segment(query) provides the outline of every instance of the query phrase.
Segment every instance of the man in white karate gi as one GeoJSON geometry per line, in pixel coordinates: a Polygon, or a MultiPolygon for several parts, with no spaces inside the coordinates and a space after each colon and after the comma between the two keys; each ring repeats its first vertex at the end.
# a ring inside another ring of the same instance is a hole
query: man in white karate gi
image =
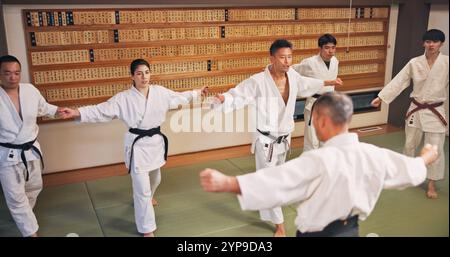
{"type": "MultiPolygon", "coordinates": [[[[340,81],[336,80],[322,80],[304,77],[300,75],[291,68],[292,60],[292,45],[288,40],[280,39],[273,42],[270,48],[270,60],[271,64],[267,66],[263,72],[258,73],[243,81],[233,88],[223,94],[216,96],[217,100],[221,103],[220,107],[225,112],[242,108],[247,105],[256,106],[256,126],[257,130],[254,134],[252,146],[252,153],[255,153],[256,169],[258,170],[267,167],[271,167],[279,165],[285,162],[286,154],[290,147],[291,134],[294,129],[294,114],[296,98],[300,96],[305,97],[310,96],[318,92],[325,86],[332,85],[340,85],[340,81]]],[[[276,207],[272,209],[260,209],[260,216],[262,220],[272,222],[277,227],[274,236],[285,236],[284,219],[281,207],[276,207]]]]}
{"type": "Polygon", "coordinates": [[[410,96],[412,101],[406,114],[405,129],[406,140],[403,153],[409,156],[414,156],[424,134],[425,133],[424,144],[430,144],[437,145],[439,155],[438,160],[428,167],[428,172],[427,176],[428,182],[426,196],[432,200],[438,197],[435,186],[435,181],[444,179],[445,160],[444,151],[445,133],[447,129],[448,122],[445,117],[445,111],[444,102],[448,99],[449,81],[449,57],[441,53],[440,50],[445,40],[445,36],[443,32],[432,28],[423,35],[423,45],[425,49],[425,54],[411,59],[406,65],[383,89],[379,94],[377,98],[372,101],[373,107],[379,107],[382,101],[389,105],[403,90],[410,86],[411,79],[413,83],[413,90],[410,96]]]}
{"type": "Polygon", "coordinates": [[[36,236],[39,227],[33,209],[38,195],[42,189],[42,179],[41,172],[43,161],[39,143],[36,140],[39,129],[36,123],[37,117],[56,115],[58,107],[47,103],[37,88],[28,83],[20,83],[21,75],[21,64],[16,57],[10,55],[0,56],[0,177],[0,181],[8,208],[23,237],[36,236]]]}
{"type": "Polygon", "coordinates": [[[437,146],[426,145],[422,151],[421,156],[416,158],[410,157],[382,148],[369,144],[359,142],[357,134],[347,132],[353,111],[352,100],[342,93],[330,92],[324,94],[316,101],[313,113],[313,120],[318,138],[325,143],[321,148],[305,152],[299,157],[277,167],[267,167],[257,172],[235,177],[225,175],[216,170],[208,169],[203,170],[200,174],[201,183],[205,191],[212,192],[231,192],[237,194],[240,205],[243,210],[256,210],[291,204],[297,204],[297,215],[295,222],[297,229],[297,236],[358,236],[358,220],[365,220],[373,210],[383,188],[384,189],[402,188],[418,185],[424,181],[426,176],[426,166],[437,158],[437,146]]]}
{"type": "MultiPolygon", "coordinates": [[[[324,34],[318,39],[319,53],[311,57],[302,60],[299,64],[293,65],[293,69],[297,71],[302,76],[325,80],[338,80],[342,85],[342,81],[338,77],[338,66],[339,62],[337,58],[335,57],[337,41],[333,35],[329,34],[324,34]]],[[[305,103],[304,118],[305,127],[304,128],[304,142],[303,151],[320,148],[318,147],[324,143],[318,141],[311,119],[311,111],[314,103],[321,94],[334,91],[334,85],[324,87],[317,93],[312,96],[307,98],[305,103]]]]}

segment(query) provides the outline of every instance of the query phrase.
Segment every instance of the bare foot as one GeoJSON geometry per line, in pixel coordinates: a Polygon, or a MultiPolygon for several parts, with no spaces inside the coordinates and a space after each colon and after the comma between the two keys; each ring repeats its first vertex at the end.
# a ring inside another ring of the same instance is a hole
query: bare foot
{"type": "Polygon", "coordinates": [[[437,199],[438,197],[434,183],[433,179],[432,181],[431,179],[428,183],[428,189],[426,193],[427,197],[430,199],[437,199]]]}
{"type": "Polygon", "coordinates": [[[286,237],[285,228],[284,229],[284,225],[283,223],[281,224],[275,224],[276,226],[276,230],[274,236],[275,237],[286,237]]]}
{"type": "Polygon", "coordinates": [[[152,232],[148,233],[144,233],[143,236],[144,237],[155,237],[154,233],[152,232]]]}
{"type": "Polygon", "coordinates": [[[429,199],[437,199],[438,197],[438,195],[436,191],[428,190],[426,194],[429,199]]]}
{"type": "Polygon", "coordinates": [[[153,198],[152,199],[152,204],[153,206],[157,206],[158,204],[157,200],[153,198]]]}

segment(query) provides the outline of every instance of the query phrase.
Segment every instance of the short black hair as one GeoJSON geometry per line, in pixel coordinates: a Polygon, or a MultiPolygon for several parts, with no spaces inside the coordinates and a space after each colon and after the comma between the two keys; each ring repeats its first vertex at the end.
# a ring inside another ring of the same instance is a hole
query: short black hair
{"type": "Polygon", "coordinates": [[[333,35],[329,34],[325,34],[320,37],[319,36],[318,42],[318,46],[321,48],[325,45],[329,43],[331,43],[335,45],[337,45],[337,41],[335,37],[333,35]]]}
{"type": "Polygon", "coordinates": [[[134,73],[138,66],[143,65],[147,66],[150,70],[150,65],[146,60],[142,59],[135,59],[135,61],[134,59],[130,65],[130,69],[131,75],[134,75],[134,73]]]}
{"type": "Polygon", "coordinates": [[[3,64],[1,63],[14,62],[18,63],[21,68],[21,64],[20,62],[15,56],[9,55],[5,55],[0,57],[0,66],[3,64]]]}
{"type": "Polygon", "coordinates": [[[285,39],[277,39],[271,44],[270,49],[270,55],[273,56],[274,56],[277,51],[282,48],[288,48],[292,49],[293,47],[292,43],[285,39]]]}
{"type": "Polygon", "coordinates": [[[445,42],[445,35],[441,30],[435,29],[430,29],[423,35],[422,40],[424,42],[428,40],[435,41],[445,42]]]}

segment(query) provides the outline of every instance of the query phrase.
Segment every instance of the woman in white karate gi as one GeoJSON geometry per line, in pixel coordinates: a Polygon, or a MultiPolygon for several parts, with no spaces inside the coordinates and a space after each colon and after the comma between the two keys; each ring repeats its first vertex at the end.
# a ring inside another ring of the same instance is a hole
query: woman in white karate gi
{"type": "MultiPolygon", "coordinates": [[[[318,92],[325,86],[330,85],[339,85],[341,81],[333,80],[322,80],[311,78],[301,76],[291,68],[292,60],[292,45],[288,40],[280,39],[273,42],[269,50],[271,64],[267,66],[264,71],[256,74],[238,84],[236,87],[229,90],[223,94],[217,96],[217,100],[221,102],[220,108],[227,112],[245,107],[247,105],[256,106],[257,131],[254,133],[251,152],[255,154],[256,170],[279,165],[285,162],[286,154],[290,148],[290,144],[291,134],[294,129],[294,118],[295,104],[297,97],[305,97],[310,96],[318,92]]],[[[260,216],[262,220],[272,222],[276,227],[274,236],[285,236],[284,221],[282,210],[279,206],[272,209],[264,209],[260,210],[260,216]]]]}
{"type": "Polygon", "coordinates": [[[406,141],[405,139],[404,153],[409,156],[414,156],[424,134],[425,133],[424,144],[429,144],[438,145],[439,159],[427,168],[428,188],[426,194],[428,198],[435,199],[438,195],[435,186],[435,181],[444,180],[445,166],[444,146],[445,138],[445,133],[449,127],[445,118],[445,113],[444,102],[448,99],[449,81],[449,56],[443,54],[439,51],[445,40],[445,35],[441,30],[431,29],[424,34],[422,39],[425,50],[425,54],[411,59],[406,65],[383,89],[379,94],[377,98],[372,101],[373,107],[379,107],[382,101],[388,104],[392,102],[403,90],[410,86],[411,79],[413,82],[413,89],[410,95],[412,101],[406,114],[405,129],[406,141]]]}
{"type": "MultiPolygon", "coordinates": [[[[335,55],[337,42],[335,37],[330,34],[325,34],[318,38],[318,45],[320,50],[319,54],[310,57],[303,60],[298,64],[292,66],[300,75],[313,78],[325,80],[339,80],[342,85],[342,81],[338,77],[338,66],[339,62],[335,55]]],[[[311,115],[312,108],[314,103],[321,94],[334,91],[334,85],[325,86],[316,94],[306,99],[304,114],[304,140],[303,151],[306,151],[319,148],[323,143],[318,141],[314,127],[311,121],[312,116],[311,115]]]]}
{"type": "Polygon", "coordinates": [[[305,237],[316,236],[358,236],[358,220],[365,220],[373,210],[380,195],[382,189],[404,188],[410,186],[417,186],[425,180],[426,174],[426,165],[437,159],[437,150],[436,146],[427,145],[421,152],[421,157],[414,158],[403,155],[390,150],[359,142],[357,134],[347,132],[353,111],[353,107],[351,99],[345,95],[335,92],[323,94],[317,101],[313,110],[314,122],[318,138],[325,143],[323,147],[305,152],[299,157],[279,166],[265,168],[256,172],[234,177],[225,175],[216,170],[208,169],[203,170],[200,174],[201,183],[205,191],[212,192],[229,192],[238,194],[238,199],[242,210],[256,210],[291,204],[297,204],[297,215],[295,222],[297,229],[297,236],[305,237]]]}
{"type": "Polygon", "coordinates": [[[12,216],[19,230],[24,237],[36,236],[39,227],[33,210],[38,196],[42,189],[42,176],[41,172],[43,161],[39,143],[36,140],[39,129],[36,122],[38,117],[55,115],[58,107],[47,103],[37,88],[28,83],[20,83],[21,73],[21,65],[18,58],[8,55],[0,57],[0,180],[7,205],[12,216]]]}
{"type": "Polygon", "coordinates": [[[93,106],[82,107],[76,110],[66,109],[62,110],[62,116],[66,118],[79,117],[81,122],[106,122],[117,118],[123,121],[130,129],[125,135],[125,146],[124,153],[126,166],[131,173],[135,214],[135,220],[138,232],[146,236],[152,236],[157,227],[156,225],[154,209],[152,203],[152,198],[161,180],[160,168],[165,164],[167,157],[168,141],[165,135],[161,133],[160,128],[170,108],[175,108],[181,104],[186,104],[198,97],[199,93],[206,94],[206,86],[199,90],[186,91],[181,93],[175,92],[159,85],[150,85],[150,66],[148,62],[142,59],[137,59],[132,62],[130,67],[133,86],[129,89],[115,95],[106,102],[93,106]]]}

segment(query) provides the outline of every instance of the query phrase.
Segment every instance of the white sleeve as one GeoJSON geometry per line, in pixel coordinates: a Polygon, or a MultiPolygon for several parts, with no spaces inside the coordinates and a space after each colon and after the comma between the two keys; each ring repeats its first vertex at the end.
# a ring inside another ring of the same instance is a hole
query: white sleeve
{"type": "Polygon", "coordinates": [[[384,152],[384,163],[386,170],[386,174],[384,182],[384,189],[402,189],[407,187],[416,186],[422,183],[426,178],[427,169],[423,160],[421,157],[412,158],[387,149],[382,149],[384,152]]]}
{"type": "Polygon", "coordinates": [[[182,92],[178,92],[165,88],[167,93],[168,93],[169,101],[170,108],[176,108],[180,105],[188,104],[189,103],[193,100],[197,99],[200,94],[199,90],[190,90],[182,92]]]}
{"type": "Polygon", "coordinates": [[[317,157],[306,154],[278,166],[266,168],[253,173],[248,174],[236,177],[240,186],[241,194],[237,195],[242,210],[256,210],[272,208],[289,204],[301,201],[309,197],[317,186],[322,178],[323,165],[321,160],[317,157]]]}
{"type": "Polygon", "coordinates": [[[54,105],[47,103],[47,102],[43,96],[38,92],[39,101],[38,104],[38,117],[47,116],[55,116],[56,112],[58,107],[54,105]]]}
{"type": "Polygon", "coordinates": [[[386,103],[388,104],[392,102],[400,93],[410,85],[411,78],[411,61],[405,65],[405,66],[385,87],[381,90],[378,96],[386,103]]]}
{"type": "Polygon", "coordinates": [[[303,76],[309,77],[313,77],[313,73],[311,68],[306,59],[304,60],[298,64],[293,65],[292,68],[298,73],[303,76]]]}
{"type": "Polygon", "coordinates": [[[257,82],[252,78],[248,78],[237,85],[236,87],[232,88],[223,94],[225,99],[221,106],[224,112],[229,112],[233,110],[237,110],[243,108],[248,105],[254,103],[257,96],[257,82]]]}
{"type": "Polygon", "coordinates": [[[300,74],[300,77],[298,81],[298,96],[301,97],[308,97],[313,95],[320,91],[324,86],[324,80],[321,80],[313,78],[302,76],[300,74]]]}
{"type": "Polygon", "coordinates": [[[107,101],[96,105],[87,106],[79,108],[78,109],[80,113],[80,122],[92,123],[101,122],[107,122],[119,117],[120,115],[120,106],[119,102],[121,97],[119,95],[115,95],[107,101]]]}

